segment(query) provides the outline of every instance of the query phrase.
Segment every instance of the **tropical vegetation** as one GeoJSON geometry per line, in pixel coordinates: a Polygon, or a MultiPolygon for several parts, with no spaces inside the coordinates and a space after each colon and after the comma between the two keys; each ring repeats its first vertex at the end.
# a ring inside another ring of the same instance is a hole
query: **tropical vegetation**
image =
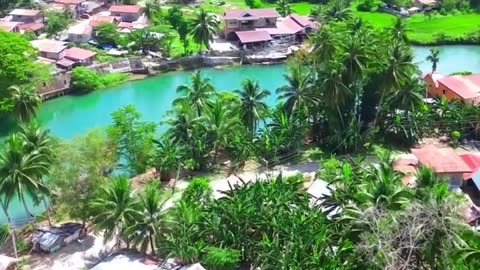
{"type": "MultiPolygon", "coordinates": [[[[394,170],[392,153],[374,146],[381,143],[385,148],[409,147],[428,137],[450,137],[452,142],[480,138],[479,106],[441,99],[431,103],[424,103],[425,87],[413,59],[405,22],[398,19],[392,27],[380,30],[353,16],[346,6],[325,5],[316,10],[323,21],[322,28],[311,36],[312,51],[301,50],[289,61],[284,86],[268,91],[253,79],[245,79],[240,88],[228,93],[217,91],[209,78],[200,72],[193,72],[188,83],[177,88],[180,97],[173,101],[171,109],[163,121],[147,122],[132,104],[111,113],[112,123],[104,130],[96,130],[69,142],[59,141],[33,121],[40,98],[25,84],[32,75],[26,58],[16,59],[26,73],[14,78],[16,87],[6,83],[10,68],[0,72],[0,82],[9,90],[1,95],[2,108],[14,115],[22,124],[6,138],[0,150],[0,202],[7,218],[11,202],[16,198],[23,203],[27,215],[32,215],[26,201],[50,203],[57,215],[89,224],[107,240],[114,240],[119,248],[132,249],[164,259],[171,258],[182,265],[199,262],[212,269],[478,269],[478,234],[463,224],[458,212],[462,202],[457,193],[449,191],[446,181],[426,168],[421,168],[416,177],[416,188],[408,187],[402,183],[404,175],[394,170]],[[323,165],[317,176],[327,182],[326,192],[320,196],[313,196],[305,190],[306,180],[302,175],[287,177],[277,175],[255,181],[241,180],[226,191],[212,190],[210,178],[197,176],[222,171],[234,176],[249,163],[258,169],[298,160],[311,148],[321,149],[318,161],[323,165]],[[176,191],[175,184],[179,177],[190,180],[187,188],[176,191]],[[266,100],[275,90],[279,101],[276,107],[268,107],[266,100]],[[374,162],[365,160],[364,155],[376,153],[374,162]],[[150,175],[147,182],[130,177],[150,175]],[[343,159],[330,158],[337,155],[343,159]]],[[[185,42],[189,38],[208,48],[218,25],[215,16],[199,8],[188,32],[180,10],[169,11],[168,20],[185,42]]],[[[72,73],[74,87],[81,92],[101,87],[104,82],[97,73],[76,67],[72,73]]],[[[135,50],[146,52],[151,49],[150,31],[134,37],[144,41],[136,44],[135,50]]],[[[154,3],[148,3],[149,14],[155,22],[160,11],[154,3]]],[[[434,71],[441,58],[433,49],[429,60],[434,71]]],[[[154,28],[163,24],[156,20],[154,28]]]]}

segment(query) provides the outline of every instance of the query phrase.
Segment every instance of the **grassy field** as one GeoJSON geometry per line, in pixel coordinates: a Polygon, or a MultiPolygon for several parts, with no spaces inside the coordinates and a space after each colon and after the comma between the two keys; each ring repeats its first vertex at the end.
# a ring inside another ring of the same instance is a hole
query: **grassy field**
{"type": "Polygon", "coordinates": [[[393,25],[396,19],[396,17],[390,14],[385,13],[371,12],[366,12],[354,11],[354,15],[359,17],[363,19],[362,20],[371,24],[375,27],[382,28],[389,27],[393,25]]]}
{"type": "Polygon", "coordinates": [[[463,14],[459,15],[439,16],[430,18],[422,15],[416,15],[409,18],[407,24],[408,30],[407,34],[409,39],[418,43],[429,43],[435,41],[436,37],[441,34],[445,35],[449,39],[461,39],[469,34],[480,30],[480,14],[463,14]]]}
{"type": "MultiPolygon", "coordinates": [[[[429,17],[422,14],[418,14],[407,19],[407,36],[413,43],[422,44],[432,44],[436,42],[439,35],[444,35],[445,40],[461,40],[469,34],[480,30],[480,14],[463,14],[442,16],[438,15],[429,17]]],[[[395,16],[384,13],[360,12],[354,12],[357,16],[379,28],[389,27],[393,25],[395,21],[395,16]]]]}

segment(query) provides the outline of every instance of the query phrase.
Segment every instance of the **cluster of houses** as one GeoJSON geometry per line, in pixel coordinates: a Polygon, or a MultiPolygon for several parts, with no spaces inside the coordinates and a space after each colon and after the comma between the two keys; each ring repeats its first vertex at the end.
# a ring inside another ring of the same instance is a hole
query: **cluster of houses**
{"type": "Polygon", "coordinates": [[[238,41],[240,46],[246,49],[250,49],[258,47],[264,47],[273,44],[291,44],[300,43],[306,38],[308,34],[318,29],[320,25],[308,17],[292,14],[286,17],[281,17],[279,13],[273,8],[265,9],[235,10],[226,11],[224,15],[224,36],[227,41],[238,41]]]}
{"type": "Polygon", "coordinates": [[[434,97],[444,97],[448,100],[456,99],[467,103],[480,104],[480,74],[464,75],[454,75],[446,76],[436,73],[429,73],[422,76],[427,88],[428,95],[434,97]]]}
{"type": "Polygon", "coordinates": [[[14,9],[4,18],[0,20],[0,29],[4,31],[22,34],[33,32],[38,37],[44,32],[46,20],[44,11],[55,11],[62,12],[66,9],[70,10],[72,15],[77,21],[66,31],[66,35],[60,36],[60,41],[52,39],[48,39],[44,37],[31,41],[32,45],[39,50],[39,55],[38,60],[45,63],[55,64],[60,70],[67,71],[78,65],[86,66],[93,63],[96,53],[92,51],[76,47],[68,48],[67,42],[78,44],[90,42],[95,36],[95,30],[102,25],[106,23],[113,23],[118,25],[119,32],[126,33],[143,28],[147,25],[147,20],[141,7],[137,5],[113,5],[105,6],[104,1],[100,2],[81,0],[55,0],[51,3],[45,3],[42,10],[24,9],[14,9]]]}
{"type": "Polygon", "coordinates": [[[92,64],[96,55],[96,53],[92,51],[85,49],[77,47],[73,47],[69,48],[68,47],[66,42],[51,40],[45,39],[47,40],[35,40],[31,41],[32,46],[38,50],[39,54],[38,60],[45,63],[55,64],[57,67],[67,71],[77,66],[87,66],[92,64]]]}

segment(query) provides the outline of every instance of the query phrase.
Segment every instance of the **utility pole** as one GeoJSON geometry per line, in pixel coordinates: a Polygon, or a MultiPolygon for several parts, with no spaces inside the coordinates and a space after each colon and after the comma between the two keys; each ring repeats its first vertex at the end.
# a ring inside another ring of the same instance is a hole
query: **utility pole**
{"type": "Polygon", "coordinates": [[[9,223],[9,227],[11,234],[12,241],[14,252],[15,258],[19,259],[18,258],[18,255],[16,245],[15,231],[15,227],[14,226],[11,218],[9,217],[8,221],[9,223]]]}

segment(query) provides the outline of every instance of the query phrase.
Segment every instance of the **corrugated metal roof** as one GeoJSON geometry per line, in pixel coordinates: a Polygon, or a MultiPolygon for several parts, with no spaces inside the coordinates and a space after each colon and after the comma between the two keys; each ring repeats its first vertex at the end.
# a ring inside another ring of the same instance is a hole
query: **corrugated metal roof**
{"type": "Polygon", "coordinates": [[[456,153],[452,148],[438,148],[432,145],[430,145],[423,148],[417,149],[411,149],[412,153],[416,156],[420,164],[424,166],[429,167],[437,173],[470,173],[473,171],[465,163],[456,153]]]}
{"type": "Polygon", "coordinates": [[[261,31],[239,31],[235,32],[242,43],[248,43],[259,42],[268,41],[272,40],[272,38],[268,32],[263,30],[261,31]]]}
{"type": "Polygon", "coordinates": [[[232,10],[226,11],[224,15],[224,19],[235,19],[256,18],[269,18],[280,17],[280,14],[273,8],[266,8],[264,9],[260,9],[238,10],[232,10]]]}

